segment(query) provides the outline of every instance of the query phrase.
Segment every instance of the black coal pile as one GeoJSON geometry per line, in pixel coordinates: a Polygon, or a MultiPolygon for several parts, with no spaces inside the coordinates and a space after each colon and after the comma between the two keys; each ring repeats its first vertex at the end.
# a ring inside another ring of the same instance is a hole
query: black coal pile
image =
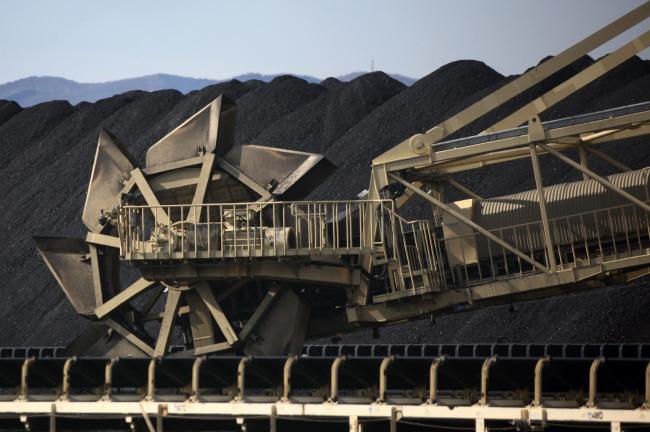
{"type": "Polygon", "coordinates": [[[0,100],[0,126],[9,119],[16,114],[22,110],[22,109],[15,101],[0,100]]]}
{"type": "MultiPolygon", "coordinates": [[[[1,345],[49,345],[66,343],[82,330],[86,321],[77,317],[36,252],[30,237],[41,234],[83,236],[85,231],[80,219],[99,128],[103,127],[117,136],[142,163],[146,149],[183,120],[222,93],[239,104],[236,141],[324,153],[339,169],[312,194],[313,198],[351,198],[368,186],[370,160],[412,135],[424,131],[516,77],[504,77],[479,61],[458,61],[444,66],[407,88],[381,72],[368,74],[346,83],[330,78],[317,85],[286,75],[266,84],[258,81],[220,83],[185,95],[176,91],[130,92],[92,103],[70,104],[59,100],[24,109],[12,102],[0,101],[0,169],[3,210],[0,214],[0,236],[6,243],[0,250],[0,275],[4,281],[0,293],[1,345]]],[[[463,312],[453,315],[383,329],[381,342],[451,342],[650,341],[650,326],[645,318],[650,302],[646,294],[647,280],[637,284],[513,306],[463,312]]],[[[544,118],[554,118],[650,100],[650,64],[635,57],[545,113],[544,118]]],[[[513,163],[494,169],[465,173],[458,178],[484,196],[493,196],[533,187],[526,163],[513,163]]],[[[569,76],[594,62],[587,56],[511,101],[507,106],[463,129],[462,134],[478,133],[524,103],[549,90],[569,76]]],[[[638,138],[615,155],[633,168],[650,165],[650,153],[638,138]]],[[[549,183],[578,178],[566,165],[545,157],[543,174],[549,183]]],[[[343,337],[350,342],[370,342],[370,335],[365,332],[343,337]]],[[[598,161],[590,160],[596,170],[610,170],[598,161]]]]}
{"type": "Polygon", "coordinates": [[[317,98],[328,89],[318,84],[313,84],[296,77],[285,75],[273,79],[269,84],[260,86],[239,99],[237,105],[237,126],[235,137],[235,144],[247,144],[264,129],[283,117],[317,98]]]}
{"type": "Polygon", "coordinates": [[[325,154],[329,147],[372,111],[403,90],[406,86],[382,72],[374,72],[359,77],[348,83],[344,84],[333,78],[324,81],[323,86],[329,90],[310,103],[281,118],[266,129],[253,140],[256,144],[281,147],[291,149],[325,154]]]}
{"type": "Polygon", "coordinates": [[[320,85],[329,89],[332,89],[338,86],[343,83],[339,79],[332,77],[328,77],[320,83],[320,85]]]}
{"type": "Polygon", "coordinates": [[[449,110],[466,98],[486,87],[503,80],[503,76],[481,62],[473,61],[458,61],[446,65],[425,77],[386,102],[363,119],[335,143],[328,148],[325,154],[339,169],[313,193],[311,197],[336,198],[346,198],[353,197],[368,187],[370,164],[372,159],[412,135],[427,130],[439,122],[445,119],[449,110]]]}
{"type": "Polygon", "coordinates": [[[20,112],[11,117],[0,126],[0,167],[4,167],[12,162],[16,157],[29,149],[31,145],[46,135],[73,111],[73,107],[68,102],[62,101],[53,101],[34,106],[29,109],[20,112]]]}
{"type": "MultiPolygon", "coordinates": [[[[0,256],[3,277],[6,282],[0,305],[0,313],[3,318],[3,344],[60,344],[74,336],[85,322],[76,316],[51,278],[44,270],[30,239],[33,235],[83,236],[84,232],[80,219],[97,138],[98,125],[110,130],[127,143],[151,125],[157,118],[166,114],[182,96],[176,90],[152,93],[137,92],[117,96],[94,103],[82,103],[73,108],[69,115],[48,133],[30,144],[2,168],[2,189],[4,208],[0,234],[6,240],[0,256]]],[[[25,116],[25,124],[20,126],[26,130],[38,119],[30,116],[31,108],[23,111],[19,116],[25,116]]]]}

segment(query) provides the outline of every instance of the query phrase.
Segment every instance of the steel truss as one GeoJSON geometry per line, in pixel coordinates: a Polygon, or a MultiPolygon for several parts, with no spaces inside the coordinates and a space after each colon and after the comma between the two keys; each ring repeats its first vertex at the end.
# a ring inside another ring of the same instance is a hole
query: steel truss
{"type": "MultiPolygon", "coordinates": [[[[406,192],[395,200],[398,209],[416,196],[431,204],[435,213],[467,227],[465,238],[472,236],[474,242],[483,242],[490,251],[484,263],[467,260],[454,268],[437,267],[453,275],[441,286],[427,286],[422,277],[413,277],[413,259],[393,270],[402,281],[383,293],[372,292],[372,281],[364,278],[356,291],[356,305],[348,308],[345,320],[314,323],[315,333],[334,327],[344,330],[372,324],[406,319],[428,313],[456,308],[463,304],[472,307],[550,295],[624,282],[647,274],[650,261],[645,245],[610,258],[602,248],[598,261],[589,256],[587,264],[576,259],[573,240],[569,242],[576,263],[562,258],[565,252],[555,239],[562,224],[570,224],[570,218],[561,219],[549,213],[539,159],[540,155],[550,155],[578,171],[585,180],[592,181],[628,202],[630,211],[643,215],[650,211],[648,202],[632,195],[587,167],[587,155],[592,155],[623,171],[630,171],[628,167],[597,148],[601,144],[649,134],[650,102],[643,103],[550,121],[541,122],[539,114],[614,68],[650,45],[650,31],[628,43],[475,136],[453,139],[447,138],[607,41],[646,19],[650,14],[650,4],[646,3],[424,133],[414,135],[373,160],[368,199],[380,198],[388,188],[398,184],[406,192]],[[492,230],[480,225],[453,203],[444,202],[444,189],[447,185],[475,200],[483,199],[451,176],[455,174],[515,160],[530,160],[531,176],[535,180],[540,216],[539,229],[543,234],[543,248],[539,249],[526,242],[522,246],[515,227],[492,230]],[[580,154],[578,163],[566,155],[568,151],[580,154]],[[516,270],[508,266],[514,262],[516,270]]],[[[464,239],[459,236],[443,240],[448,253],[452,242],[462,247],[464,239]]],[[[361,259],[366,270],[377,264],[370,255],[361,259]]],[[[587,254],[591,256],[587,238],[581,239],[586,245],[587,254]]],[[[616,238],[608,241],[616,249],[616,238]]],[[[460,261],[465,260],[465,251],[461,251],[460,261]]],[[[596,217],[591,214],[576,217],[596,217]]]]}

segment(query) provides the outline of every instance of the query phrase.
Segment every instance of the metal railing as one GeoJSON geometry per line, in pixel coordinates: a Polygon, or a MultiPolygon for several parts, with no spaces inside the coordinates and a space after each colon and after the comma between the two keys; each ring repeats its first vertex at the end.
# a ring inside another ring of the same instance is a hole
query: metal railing
{"type": "Polygon", "coordinates": [[[387,254],[394,261],[388,266],[391,292],[404,291],[410,295],[421,294],[426,292],[439,291],[447,287],[444,273],[442,251],[431,222],[422,220],[408,221],[394,213],[388,220],[393,224],[387,232],[393,234],[389,242],[386,238],[387,254]]]}
{"type": "Polygon", "coordinates": [[[366,200],[362,201],[318,201],[180,205],[142,206],[123,206],[120,211],[119,230],[123,258],[132,260],[273,257],[315,255],[359,255],[383,248],[384,229],[392,224],[384,220],[392,216],[392,200],[366,200]],[[376,212],[376,217],[367,217],[369,212],[376,212]]]}
{"type": "MultiPolygon", "coordinates": [[[[648,214],[633,203],[619,206],[549,219],[555,258],[558,270],[592,266],[627,258],[650,255],[650,224],[648,214]]],[[[447,258],[446,269],[454,285],[464,285],[484,282],[490,280],[521,276],[541,271],[481,234],[475,232],[470,234],[448,237],[443,242],[447,258]]],[[[529,223],[509,226],[491,230],[490,232],[513,246],[541,264],[548,266],[549,262],[541,220],[529,223]]]]}
{"type": "MultiPolygon", "coordinates": [[[[120,211],[119,226],[122,256],[128,260],[169,260],[312,256],[322,255],[339,256],[372,255],[374,265],[385,265],[388,281],[385,293],[388,299],[421,294],[533,274],[542,271],[478,232],[439,238],[440,227],[434,227],[431,221],[408,221],[396,214],[391,200],[360,200],[356,201],[320,201],[144,206],[123,206],[120,211]]],[[[650,255],[650,222],[648,214],[633,203],[614,207],[549,219],[553,243],[553,251],[558,270],[592,266],[623,259],[650,255]]],[[[544,266],[550,266],[541,220],[488,230],[493,234],[544,266]]]]}

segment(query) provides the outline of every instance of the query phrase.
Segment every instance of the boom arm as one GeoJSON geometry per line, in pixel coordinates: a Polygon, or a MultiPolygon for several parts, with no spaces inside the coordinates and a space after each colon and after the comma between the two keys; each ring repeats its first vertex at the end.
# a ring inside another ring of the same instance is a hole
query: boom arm
{"type": "MultiPolygon", "coordinates": [[[[650,15],[650,2],[646,2],[552,58],[525,73],[518,78],[485,97],[422,134],[412,136],[373,160],[373,175],[378,183],[376,188],[371,187],[370,191],[380,189],[388,183],[386,172],[415,167],[429,162],[429,147],[495,109],[578,59],[643,21],[650,15]],[[376,178],[379,172],[384,173],[376,178]]],[[[649,45],[647,32],[641,39],[642,48],[637,41],[633,49],[626,49],[627,59],[649,45]]],[[[588,84],[614,66],[610,66],[599,73],[593,73],[583,77],[582,86],[588,84]]],[[[589,67],[596,72],[604,64],[611,65],[611,59],[606,61],[610,55],[589,67]]],[[[491,128],[491,131],[519,125],[511,121],[507,123],[501,122],[491,128]]],[[[556,102],[563,99],[571,93],[558,94],[556,102]]],[[[521,123],[527,121],[529,116],[520,121],[519,116],[513,121],[521,123]]],[[[534,115],[546,109],[549,105],[534,113],[525,112],[534,115]]]]}

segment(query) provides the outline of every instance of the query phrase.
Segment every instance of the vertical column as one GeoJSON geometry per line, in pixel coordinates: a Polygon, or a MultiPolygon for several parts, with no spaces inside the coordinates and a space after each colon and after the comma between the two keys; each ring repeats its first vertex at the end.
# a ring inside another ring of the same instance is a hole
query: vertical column
{"type": "Polygon", "coordinates": [[[49,432],[56,432],[56,404],[53,403],[51,406],[51,410],[49,420],[49,432]]]}
{"type": "Polygon", "coordinates": [[[349,419],[349,432],[360,432],[360,427],[357,416],[350,416],[349,419]]]}
{"type": "MultiPolygon", "coordinates": [[[[585,144],[580,144],[578,147],[579,155],[579,159],[581,166],[588,169],[587,153],[586,152],[585,147],[584,149],[585,144]]],[[[589,177],[584,173],[581,175],[583,176],[583,180],[589,180],[589,177]]]]}
{"type": "Polygon", "coordinates": [[[548,258],[547,266],[552,271],[556,271],[556,262],[553,248],[553,244],[545,197],[539,161],[535,144],[531,142],[530,149],[531,159],[538,197],[543,228],[548,258]]]}
{"type": "Polygon", "coordinates": [[[164,404],[163,406],[162,404],[158,406],[158,410],[156,420],[156,432],[163,432],[164,428],[164,419],[165,411],[164,404]]]}
{"type": "Polygon", "coordinates": [[[269,420],[270,421],[269,428],[270,432],[277,432],[277,408],[274,404],[271,408],[271,414],[269,420]]]}
{"type": "Polygon", "coordinates": [[[397,432],[397,428],[398,414],[397,409],[394,407],[391,408],[390,428],[390,432],[397,432]]]}

